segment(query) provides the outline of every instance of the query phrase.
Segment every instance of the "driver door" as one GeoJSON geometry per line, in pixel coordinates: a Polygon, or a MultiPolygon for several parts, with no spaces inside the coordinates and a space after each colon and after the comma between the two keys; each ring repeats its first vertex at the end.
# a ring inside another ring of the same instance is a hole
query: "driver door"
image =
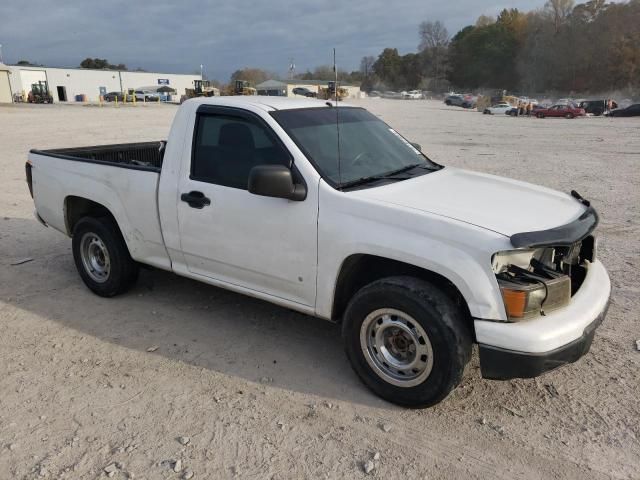
{"type": "Polygon", "coordinates": [[[283,164],[295,170],[290,153],[271,129],[260,117],[244,110],[225,107],[202,106],[198,111],[194,132],[190,171],[182,172],[178,188],[178,218],[181,247],[188,270],[192,273],[308,306],[315,306],[318,200],[317,185],[307,184],[308,193],[305,200],[297,201],[254,195],[247,190],[249,172],[254,166],[268,164],[283,164]]]}

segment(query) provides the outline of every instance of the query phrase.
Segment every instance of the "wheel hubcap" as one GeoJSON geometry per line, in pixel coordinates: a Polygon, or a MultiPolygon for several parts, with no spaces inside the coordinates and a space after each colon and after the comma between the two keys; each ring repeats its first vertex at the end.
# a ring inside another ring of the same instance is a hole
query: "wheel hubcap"
{"type": "Polygon", "coordinates": [[[80,252],[83,265],[85,270],[91,279],[99,283],[103,283],[107,281],[110,273],[110,259],[108,251],[103,241],[94,233],[88,232],[83,235],[80,245],[80,252]]]}
{"type": "Polygon", "coordinates": [[[433,349],[428,336],[422,326],[406,313],[393,309],[379,309],[369,314],[365,319],[361,327],[360,336],[361,347],[367,362],[377,375],[387,382],[399,387],[410,387],[420,384],[430,375],[433,365],[433,349]]]}

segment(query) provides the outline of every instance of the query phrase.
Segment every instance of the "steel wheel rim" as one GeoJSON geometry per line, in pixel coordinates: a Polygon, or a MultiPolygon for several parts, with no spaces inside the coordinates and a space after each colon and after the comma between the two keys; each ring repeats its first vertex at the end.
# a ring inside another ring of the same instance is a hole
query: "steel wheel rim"
{"type": "Polygon", "coordinates": [[[393,385],[406,388],[418,385],[428,379],[433,367],[433,349],[429,338],[424,328],[409,315],[398,310],[386,308],[373,311],[364,319],[360,331],[360,338],[361,348],[367,362],[374,372],[385,381],[393,385]]]}
{"type": "Polygon", "coordinates": [[[85,271],[94,282],[103,283],[108,280],[110,272],[110,257],[106,246],[99,236],[89,231],[82,236],[80,244],[80,255],[85,271]]]}

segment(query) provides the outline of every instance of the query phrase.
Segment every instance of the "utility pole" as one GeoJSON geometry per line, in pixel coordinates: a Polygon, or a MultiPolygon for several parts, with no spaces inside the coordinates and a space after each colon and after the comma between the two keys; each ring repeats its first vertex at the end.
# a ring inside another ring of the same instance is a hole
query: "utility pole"
{"type": "Polygon", "coordinates": [[[291,80],[293,77],[295,70],[295,66],[294,59],[292,58],[290,58],[289,67],[289,79],[291,80]]]}
{"type": "Polygon", "coordinates": [[[3,62],[2,49],[2,44],[0,44],[0,63],[5,63],[3,62]]]}
{"type": "Polygon", "coordinates": [[[204,68],[203,64],[200,64],[201,80],[203,80],[203,66],[204,68]]]}

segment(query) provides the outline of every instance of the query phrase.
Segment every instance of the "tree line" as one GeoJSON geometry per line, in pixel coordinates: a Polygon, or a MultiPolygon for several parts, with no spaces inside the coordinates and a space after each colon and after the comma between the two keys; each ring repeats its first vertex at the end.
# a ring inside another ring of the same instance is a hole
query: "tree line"
{"type": "Polygon", "coordinates": [[[542,9],[523,13],[517,9],[505,9],[496,17],[480,16],[474,25],[466,26],[451,38],[441,21],[425,21],[419,27],[420,42],[416,53],[400,55],[396,48],[386,48],[376,57],[362,57],[360,69],[363,90],[406,90],[419,89],[443,92],[452,89],[468,90],[491,89],[533,92],[602,92],[620,90],[635,94],[640,93],[640,0],[632,0],[621,3],[608,3],[604,0],[593,0],[576,5],[570,0],[548,0],[542,9]]]}

